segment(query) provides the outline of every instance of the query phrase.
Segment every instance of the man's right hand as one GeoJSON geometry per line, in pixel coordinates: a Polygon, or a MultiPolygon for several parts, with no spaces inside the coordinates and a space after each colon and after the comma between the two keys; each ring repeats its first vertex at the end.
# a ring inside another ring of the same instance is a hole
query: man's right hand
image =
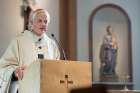
{"type": "Polygon", "coordinates": [[[24,72],[26,68],[26,66],[21,66],[17,68],[16,67],[15,73],[14,71],[15,76],[18,80],[22,80],[24,73],[24,72]]]}

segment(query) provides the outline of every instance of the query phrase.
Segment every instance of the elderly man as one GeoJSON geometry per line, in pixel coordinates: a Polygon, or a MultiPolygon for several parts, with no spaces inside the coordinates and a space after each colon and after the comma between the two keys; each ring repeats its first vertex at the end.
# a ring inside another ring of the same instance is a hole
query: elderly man
{"type": "MultiPolygon", "coordinates": [[[[31,64],[36,61],[40,58],[55,60],[58,60],[60,57],[60,53],[54,41],[46,35],[47,28],[50,21],[50,17],[48,12],[43,9],[36,9],[36,10],[31,12],[29,19],[29,30],[27,30],[22,33],[15,38],[13,39],[8,48],[2,57],[0,61],[0,70],[2,74],[0,74],[1,76],[6,82],[4,84],[6,85],[2,85],[3,91],[2,93],[9,93],[9,86],[11,82],[11,78],[15,77],[14,82],[17,82],[21,80],[24,76],[24,72],[30,65],[31,64]]],[[[11,89],[10,92],[12,91],[11,89]]],[[[17,87],[17,84],[16,85],[17,87]]]]}

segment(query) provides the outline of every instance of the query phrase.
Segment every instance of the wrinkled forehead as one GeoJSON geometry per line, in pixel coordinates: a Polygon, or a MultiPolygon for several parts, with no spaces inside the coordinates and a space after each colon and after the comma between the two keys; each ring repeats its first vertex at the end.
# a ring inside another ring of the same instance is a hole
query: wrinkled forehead
{"type": "Polygon", "coordinates": [[[34,11],[32,16],[34,17],[32,18],[42,17],[46,17],[47,19],[47,15],[45,11],[41,9],[40,10],[34,11]]]}
{"type": "Polygon", "coordinates": [[[46,11],[43,9],[38,9],[36,10],[31,12],[29,19],[29,21],[30,19],[29,24],[33,24],[32,23],[35,19],[42,18],[46,20],[47,20],[47,24],[50,23],[50,14],[46,11]]]}
{"type": "Polygon", "coordinates": [[[48,12],[43,9],[38,9],[36,10],[31,12],[30,16],[30,20],[34,21],[36,18],[41,17],[45,18],[49,21],[47,22],[50,22],[50,17],[48,12]]]}

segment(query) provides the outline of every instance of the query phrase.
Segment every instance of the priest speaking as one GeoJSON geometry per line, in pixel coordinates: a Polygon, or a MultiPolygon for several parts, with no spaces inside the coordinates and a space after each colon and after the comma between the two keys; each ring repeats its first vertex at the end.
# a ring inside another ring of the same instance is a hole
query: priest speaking
{"type": "Polygon", "coordinates": [[[18,91],[18,86],[17,82],[21,80],[24,76],[24,72],[29,65],[34,62],[40,58],[48,59],[57,60],[60,58],[60,53],[58,48],[54,41],[50,38],[48,37],[46,33],[50,19],[49,13],[43,9],[37,9],[33,11],[32,11],[29,17],[29,30],[25,30],[25,31],[14,38],[11,42],[6,51],[0,60],[0,75],[1,77],[4,81],[3,86],[1,83],[1,88],[3,92],[0,92],[1,93],[16,93],[15,88],[14,91],[10,87],[13,82],[13,84],[15,83],[17,87],[15,87],[18,91]]]}

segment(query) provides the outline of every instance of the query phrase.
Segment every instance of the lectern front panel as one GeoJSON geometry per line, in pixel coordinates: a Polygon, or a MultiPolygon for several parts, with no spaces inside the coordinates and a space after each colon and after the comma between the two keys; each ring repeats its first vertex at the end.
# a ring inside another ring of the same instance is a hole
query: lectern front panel
{"type": "Polygon", "coordinates": [[[68,93],[70,89],[75,88],[87,86],[90,86],[92,81],[91,78],[91,62],[87,62],[71,61],[65,61],[59,60],[61,61],[45,60],[47,61],[43,60],[45,61],[41,62],[41,68],[40,66],[41,70],[40,69],[41,73],[40,79],[41,77],[40,85],[41,83],[40,88],[40,93],[68,93]]]}

